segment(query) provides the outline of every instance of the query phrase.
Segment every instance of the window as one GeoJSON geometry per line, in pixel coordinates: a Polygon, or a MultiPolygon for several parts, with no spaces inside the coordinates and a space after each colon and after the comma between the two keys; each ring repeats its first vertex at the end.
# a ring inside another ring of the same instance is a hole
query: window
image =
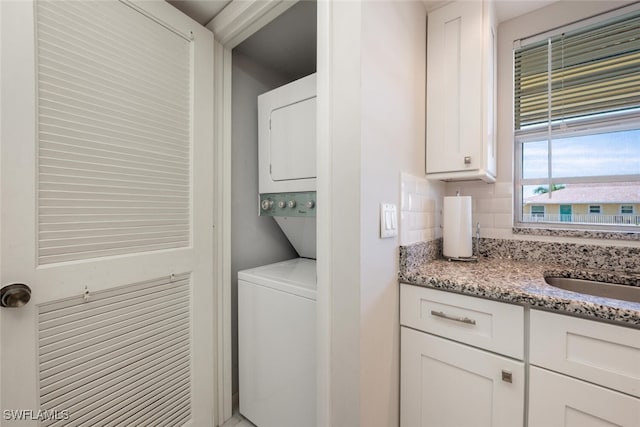
{"type": "Polygon", "coordinates": [[[514,124],[516,177],[515,181],[517,202],[516,225],[526,226],[526,222],[543,222],[564,228],[587,228],[593,224],[617,227],[635,226],[638,222],[620,221],[617,207],[622,203],[629,208],[640,201],[640,57],[640,8],[635,4],[635,10],[620,10],[516,43],[514,51],[514,124]],[[574,206],[570,212],[551,211],[544,213],[544,205],[574,206]]]}
{"type": "Polygon", "coordinates": [[[539,218],[544,218],[545,214],[545,206],[541,205],[532,205],[531,208],[531,214],[532,218],[541,219],[539,218]]]}
{"type": "Polygon", "coordinates": [[[625,215],[633,215],[634,213],[634,206],[632,205],[621,205],[620,208],[620,214],[625,215]]]}

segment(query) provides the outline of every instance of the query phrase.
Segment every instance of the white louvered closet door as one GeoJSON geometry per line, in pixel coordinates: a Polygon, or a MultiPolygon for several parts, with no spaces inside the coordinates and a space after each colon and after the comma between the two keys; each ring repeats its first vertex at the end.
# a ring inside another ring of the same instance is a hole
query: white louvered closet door
{"type": "Polygon", "coordinates": [[[73,0],[0,2],[1,80],[0,206],[2,211],[0,234],[0,285],[27,283],[32,291],[31,301],[22,308],[0,308],[0,425],[93,426],[203,426],[215,424],[214,374],[213,157],[213,35],[163,1],[73,0]]]}

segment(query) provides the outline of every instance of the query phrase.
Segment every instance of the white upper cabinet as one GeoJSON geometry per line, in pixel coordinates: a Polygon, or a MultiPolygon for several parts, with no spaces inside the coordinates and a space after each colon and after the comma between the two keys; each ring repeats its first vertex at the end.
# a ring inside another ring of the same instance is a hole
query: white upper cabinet
{"type": "Polygon", "coordinates": [[[495,106],[495,62],[496,38],[494,5],[489,1],[478,2],[458,1],[446,5],[430,13],[428,17],[427,64],[427,115],[426,170],[427,178],[450,181],[465,180],[481,180],[495,183],[496,169],[495,106]]]}

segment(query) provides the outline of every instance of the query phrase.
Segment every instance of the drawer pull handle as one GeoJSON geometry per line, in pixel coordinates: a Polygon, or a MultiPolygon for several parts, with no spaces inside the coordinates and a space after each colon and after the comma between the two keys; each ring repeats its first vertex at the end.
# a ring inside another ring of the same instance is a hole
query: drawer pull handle
{"type": "Polygon", "coordinates": [[[476,324],[476,321],[467,317],[455,316],[449,315],[443,312],[432,310],[431,311],[431,315],[442,318],[459,322],[467,324],[474,325],[476,324]]]}
{"type": "Polygon", "coordinates": [[[504,370],[502,370],[502,381],[509,383],[512,383],[513,379],[512,378],[512,372],[504,370]]]}

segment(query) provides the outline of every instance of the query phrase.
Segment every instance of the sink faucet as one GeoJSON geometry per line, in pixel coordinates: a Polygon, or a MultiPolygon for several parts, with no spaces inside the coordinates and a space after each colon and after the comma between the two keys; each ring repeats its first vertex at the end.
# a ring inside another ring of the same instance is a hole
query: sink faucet
{"type": "Polygon", "coordinates": [[[480,256],[480,222],[478,222],[476,228],[476,257],[479,258],[480,256]]]}

